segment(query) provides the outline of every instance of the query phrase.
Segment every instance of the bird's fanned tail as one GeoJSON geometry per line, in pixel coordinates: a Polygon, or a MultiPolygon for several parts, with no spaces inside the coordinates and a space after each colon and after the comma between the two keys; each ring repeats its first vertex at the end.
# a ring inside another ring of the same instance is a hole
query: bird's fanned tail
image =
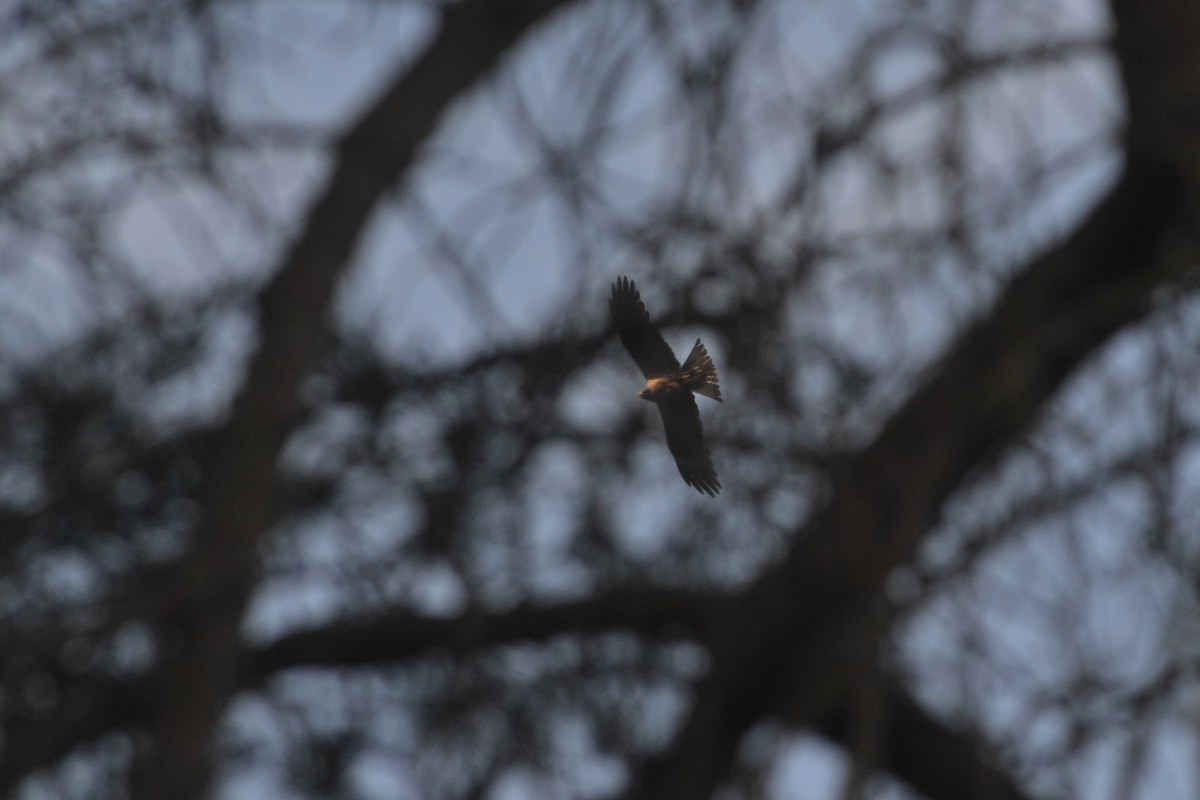
{"type": "Polygon", "coordinates": [[[722,401],[716,370],[713,362],[701,340],[698,338],[691,352],[679,370],[678,376],[680,384],[691,391],[718,401],[722,401]]]}

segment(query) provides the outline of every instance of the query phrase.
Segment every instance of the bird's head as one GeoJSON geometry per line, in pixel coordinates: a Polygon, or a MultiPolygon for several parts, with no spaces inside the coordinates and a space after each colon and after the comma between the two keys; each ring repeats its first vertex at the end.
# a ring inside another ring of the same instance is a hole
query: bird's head
{"type": "Polygon", "coordinates": [[[655,377],[648,380],[644,389],[639,392],[639,397],[647,401],[656,402],[663,398],[670,390],[670,383],[667,379],[655,377]]]}

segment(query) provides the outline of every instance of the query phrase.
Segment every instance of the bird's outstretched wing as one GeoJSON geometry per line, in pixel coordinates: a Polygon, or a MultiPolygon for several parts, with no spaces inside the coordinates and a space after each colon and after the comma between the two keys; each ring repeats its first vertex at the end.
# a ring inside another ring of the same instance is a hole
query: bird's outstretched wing
{"type": "Polygon", "coordinates": [[[665,375],[680,368],[677,358],[656,327],[650,323],[649,317],[634,283],[627,278],[620,277],[613,286],[609,303],[611,316],[622,343],[639,367],[646,379],[665,375]]]}
{"type": "Polygon", "coordinates": [[[670,398],[658,403],[665,430],[668,447],[686,484],[715,497],[721,487],[709,453],[704,446],[702,424],[697,406],[691,391],[682,390],[673,394],[670,398]]]}

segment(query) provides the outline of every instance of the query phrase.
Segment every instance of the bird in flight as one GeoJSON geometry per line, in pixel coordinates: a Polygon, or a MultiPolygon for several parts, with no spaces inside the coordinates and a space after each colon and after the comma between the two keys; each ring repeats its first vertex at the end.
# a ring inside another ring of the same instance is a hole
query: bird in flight
{"type": "Polygon", "coordinates": [[[609,303],[612,320],[623,344],[646,378],[646,385],[638,396],[656,404],[663,420],[668,447],[686,484],[714,497],[721,487],[709,453],[704,445],[702,425],[693,392],[721,402],[721,396],[715,366],[699,338],[682,366],[657,328],[652,324],[633,281],[621,276],[613,286],[609,303]]]}

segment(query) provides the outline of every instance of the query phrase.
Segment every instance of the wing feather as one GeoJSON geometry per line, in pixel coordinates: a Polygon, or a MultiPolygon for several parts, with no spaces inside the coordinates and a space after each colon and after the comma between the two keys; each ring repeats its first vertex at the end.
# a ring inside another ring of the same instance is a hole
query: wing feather
{"type": "Polygon", "coordinates": [[[656,327],[652,325],[634,282],[621,276],[613,286],[609,303],[611,316],[622,343],[637,364],[646,379],[663,376],[679,369],[680,365],[672,350],[656,327]]]}
{"type": "Polygon", "coordinates": [[[721,487],[709,453],[704,445],[702,426],[698,408],[691,392],[684,390],[675,393],[669,398],[658,403],[664,426],[668,447],[686,484],[715,497],[721,487]]]}

